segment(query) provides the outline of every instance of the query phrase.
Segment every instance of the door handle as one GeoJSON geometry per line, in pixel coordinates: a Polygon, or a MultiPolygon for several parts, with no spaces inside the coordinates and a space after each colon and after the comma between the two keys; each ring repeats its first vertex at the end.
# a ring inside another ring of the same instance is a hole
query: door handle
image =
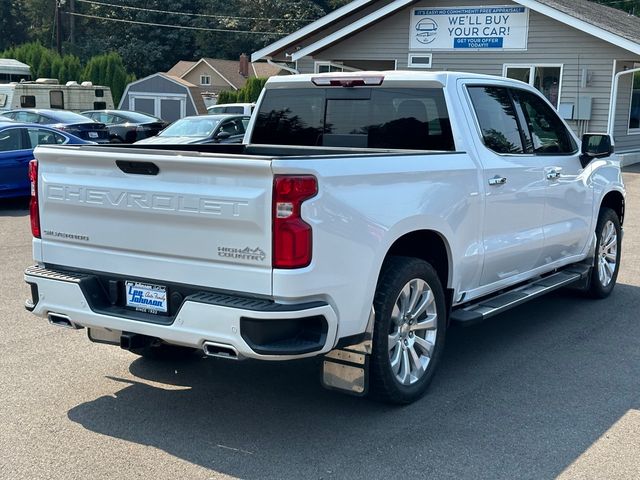
{"type": "Polygon", "coordinates": [[[548,170],[546,174],[546,178],[549,180],[555,180],[561,177],[562,168],[553,168],[548,170]]]}
{"type": "Polygon", "coordinates": [[[489,185],[495,186],[496,185],[501,185],[506,184],[508,178],[497,175],[488,180],[489,185]]]}

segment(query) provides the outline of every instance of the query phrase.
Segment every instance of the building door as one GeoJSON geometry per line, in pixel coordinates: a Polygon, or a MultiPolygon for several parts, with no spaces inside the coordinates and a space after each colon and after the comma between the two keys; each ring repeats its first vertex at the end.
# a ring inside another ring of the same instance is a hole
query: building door
{"type": "Polygon", "coordinates": [[[182,111],[183,109],[182,107],[184,100],[180,99],[171,99],[162,98],[160,101],[160,113],[159,117],[168,122],[173,122],[183,117],[182,111]]]}
{"type": "Polygon", "coordinates": [[[129,94],[129,109],[145,113],[162,119],[169,122],[172,122],[186,116],[186,94],[163,94],[159,96],[153,96],[150,94],[138,94],[134,92],[129,94]]]}
{"type": "Polygon", "coordinates": [[[146,113],[150,115],[155,116],[155,102],[153,98],[144,97],[140,97],[130,96],[130,104],[129,106],[130,110],[137,111],[137,112],[146,113]]]}

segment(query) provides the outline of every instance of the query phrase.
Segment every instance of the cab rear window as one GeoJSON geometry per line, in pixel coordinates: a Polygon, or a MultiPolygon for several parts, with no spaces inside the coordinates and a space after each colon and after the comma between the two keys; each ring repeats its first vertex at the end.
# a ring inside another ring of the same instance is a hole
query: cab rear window
{"type": "Polygon", "coordinates": [[[395,89],[391,88],[321,88],[281,89],[267,90],[258,112],[251,141],[260,144],[397,149],[454,151],[455,147],[450,122],[442,89],[436,88],[395,89]]]}

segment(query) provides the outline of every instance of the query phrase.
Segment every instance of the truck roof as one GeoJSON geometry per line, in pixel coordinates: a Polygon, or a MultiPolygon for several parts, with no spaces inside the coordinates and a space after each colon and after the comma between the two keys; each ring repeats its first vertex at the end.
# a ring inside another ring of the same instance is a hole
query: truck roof
{"type": "Polygon", "coordinates": [[[319,78],[336,78],[371,77],[384,77],[383,83],[398,82],[404,83],[409,82],[429,83],[433,86],[444,87],[447,83],[461,78],[470,79],[478,79],[490,81],[508,80],[504,77],[464,72],[444,71],[420,71],[392,70],[390,71],[367,71],[345,72],[336,72],[312,74],[302,74],[286,76],[275,76],[270,78],[267,82],[266,87],[278,88],[287,85],[295,85],[301,88],[305,84],[311,83],[312,79],[319,78]]]}

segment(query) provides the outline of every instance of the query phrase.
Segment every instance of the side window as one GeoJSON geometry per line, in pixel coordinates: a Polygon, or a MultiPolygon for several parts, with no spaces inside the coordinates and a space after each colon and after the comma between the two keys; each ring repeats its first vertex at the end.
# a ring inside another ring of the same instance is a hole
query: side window
{"type": "Polygon", "coordinates": [[[468,89],[483,137],[485,145],[496,153],[505,154],[524,154],[524,149],[516,112],[507,88],[484,86],[470,86],[468,89]]]}
{"type": "Polygon", "coordinates": [[[36,106],[36,101],[35,96],[31,95],[22,95],[20,98],[20,104],[21,108],[35,108],[36,106]]]}
{"type": "Polygon", "coordinates": [[[241,106],[233,106],[231,107],[226,107],[225,109],[225,113],[230,114],[243,114],[244,112],[244,108],[241,106]]]}
{"type": "Polygon", "coordinates": [[[39,123],[40,119],[40,116],[34,113],[30,112],[26,112],[22,111],[24,112],[19,112],[15,115],[14,119],[21,122],[30,123],[39,123]]]}
{"type": "Polygon", "coordinates": [[[577,149],[575,142],[565,126],[556,113],[543,99],[531,92],[517,89],[513,89],[512,92],[514,99],[521,108],[524,119],[525,126],[522,127],[528,131],[531,140],[533,153],[540,154],[568,154],[575,153],[577,149]]]}
{"type": "Polygon", "coordinates": [[[0,152],[13,151],[30,148],[23,145],[22,138],[22,129],[14,128],[11,128],[0,131],[0,152]]]}
{"type": "Polygon", "coordinates": [[[28,134],[31,148],[34,148],[38,145],[49,145],[64,144],[67,140],[64,136],[55,132],[47,130],[35,128],[28,128],[28,134]]]}
{"type": "Polygon", "coordinates": [[[51,90],[50,93],[50,105],[52,109],[64,109],[64,95],[63,91],[59,90],[51,90]]]}

